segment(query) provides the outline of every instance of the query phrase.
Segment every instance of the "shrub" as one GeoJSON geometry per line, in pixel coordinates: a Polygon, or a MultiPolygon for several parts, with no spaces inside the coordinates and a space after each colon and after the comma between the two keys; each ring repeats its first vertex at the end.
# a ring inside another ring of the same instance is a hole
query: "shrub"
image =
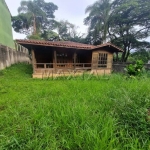
{"type": "Polygon", "coordinates": [[[138,62],[137,60],[135,64],[131,64],[126,67],[125,70],[130,77],[133,76],[138,76],[142,75],[142,74],[144,70],[144,64],[142,60],[138,60],[138,62]]]}

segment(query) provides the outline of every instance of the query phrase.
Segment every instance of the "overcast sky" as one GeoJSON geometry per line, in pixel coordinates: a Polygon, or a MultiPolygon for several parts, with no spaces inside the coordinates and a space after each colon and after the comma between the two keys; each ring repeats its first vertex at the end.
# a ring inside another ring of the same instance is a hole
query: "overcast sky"
{"type": "MultiPolygon", "coordinates": [[[[86,7],[94,2],[93,0],[44,0],[47,2],[52,2],[58,6],[58,10],[55,13],[55,19],[58,20],[68,20],[69,22],[74,24],[79,27],[79,32],[84,33],[86,33],[87,29],[87,26],[84,26],[83,21],[86,16],[85,11],[86,7]]],[[[14,16],[18,14],[17,10],[20,5],[21,0],[5,0],[9,8],[12,15],[13,16],[14,16]]],[[[21,34],[15,33],[13,30],[13,35],[14,39],[20,39],[25,38],[25,36],[21,34]]]]}

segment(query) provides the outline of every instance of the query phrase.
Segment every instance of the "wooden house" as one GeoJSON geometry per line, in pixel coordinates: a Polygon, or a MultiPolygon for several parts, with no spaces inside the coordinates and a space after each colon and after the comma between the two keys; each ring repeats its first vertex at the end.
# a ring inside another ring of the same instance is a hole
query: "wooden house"
{"type": "Polygon", "coordinates": [[[95,46],[91,45],[78,43],[74,42],[66,41],[50,41],[28,40],[16,40],[16,42],[22,45],[27,48],[31,51],[32,58],[33,72],[33,78],[42,78],[43,76],[47,76],[51,74],[54,75],[61,74],[65,74],[65,75],[73,73],[73,74],[83,72],[83,71],[96,72],[99,74],[110,74],[112,70],[113,56],[114,53],[123,52],[123,50],[110,43],[95,46]]]}

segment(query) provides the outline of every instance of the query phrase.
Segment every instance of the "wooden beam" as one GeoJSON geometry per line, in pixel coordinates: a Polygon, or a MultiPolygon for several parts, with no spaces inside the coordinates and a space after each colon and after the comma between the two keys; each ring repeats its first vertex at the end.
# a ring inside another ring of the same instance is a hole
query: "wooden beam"
{"type": "Polygon", "coordinates": [[[35,64],[36,62],[35,53],[33,49],[31,50],[32,58],[32,63],[33,69],[33,73],[35,73],[35,67],[36,69],[35,64]]]}
{"type": "Polygon", "coordinates": [[[76,68],[76,61],[77,55],[76,50],[73,55],[74,64],[74,68],[76,68]]]}
{"type": "Polygon", "coordinates": [[[57,53],[55,49],[54,51],[54,64],[55,62],[54,68],[58,67],[56,66],[57,64],[57,53]]]}

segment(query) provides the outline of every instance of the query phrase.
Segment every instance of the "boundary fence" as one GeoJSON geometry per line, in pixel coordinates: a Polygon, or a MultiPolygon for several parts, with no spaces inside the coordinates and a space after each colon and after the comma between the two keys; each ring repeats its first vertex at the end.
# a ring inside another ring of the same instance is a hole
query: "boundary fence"
{"type": "Polygon", "coordinates": [[[0,70],[1,70],[12,65],[13,64],[21,62],[24,62],[28,63],[30,62],[28,49],[27,49],[20,45],[16,43],[15,42],[15,47],[17,48],[13,49],[8,47],[0,44],[0,70]]]}
{"type": "MultiPolygon", "coordinates": [[[[116,72],[120,73],[118,72],[123,73],[125,72],[124,69],[124,68],[130,64],[133,64],[131,63],[113,63],[113,67],[112,65],[113,72],[114,72],[118,73],[116,72]]],[[[150,70],[150,64],[144,64],[144,66],[147,71],[150,70]]]]}

